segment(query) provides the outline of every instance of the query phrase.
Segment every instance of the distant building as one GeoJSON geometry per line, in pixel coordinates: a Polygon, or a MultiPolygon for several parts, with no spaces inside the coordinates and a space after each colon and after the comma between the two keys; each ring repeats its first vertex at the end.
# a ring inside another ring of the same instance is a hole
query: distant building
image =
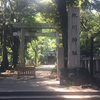
{"type": "Polygon", "coordinates": [[[45,62],[47,64],[55,64],[56,60],[56,52],[52,51],[48,51],[50,52],[46,52],[44,53],[45,59],[44,63],[45,62]]]}

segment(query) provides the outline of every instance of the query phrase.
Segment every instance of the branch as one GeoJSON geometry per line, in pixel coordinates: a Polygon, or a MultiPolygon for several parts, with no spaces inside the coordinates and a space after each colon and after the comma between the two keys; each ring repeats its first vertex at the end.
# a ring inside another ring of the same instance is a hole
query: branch
{"type": "Polygon", "coordinates": [[[8,0],[10,4],[12,12],[13,11],[14,11],[12,7],[12,4],[10,0],[8,0]]]}
{"type": "Polygon", "coordinates": [[[31,44],[32,48],[36,53],[36,51],[33,47],[31,42],[31,44]]]}

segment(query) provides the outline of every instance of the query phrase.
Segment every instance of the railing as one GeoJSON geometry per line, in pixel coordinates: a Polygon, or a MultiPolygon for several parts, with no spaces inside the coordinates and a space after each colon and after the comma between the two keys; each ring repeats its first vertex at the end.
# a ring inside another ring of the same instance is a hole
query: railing
{"type": "MultiPolygon", "coordinates": [[[[93,57],[93,75],[100,75],[100,57],[93,57]]],[[[90,57],[81,57],[80,64],[81,67],[86,68],[87,68],[90,73],[90,57]]],[[[66,58],[65,56],[65,60],[69,60],[66,58]]]]}
{"type": "MultiPolygon", "coordinates": [[[[93,57],[93,73],[94,75],[99,74],[100,76],[100,57],[93,57]]],[[[90,71],[90,57],[82,57],[81,60],[80,66],[88,69],[89,73],[90,71]]]]}

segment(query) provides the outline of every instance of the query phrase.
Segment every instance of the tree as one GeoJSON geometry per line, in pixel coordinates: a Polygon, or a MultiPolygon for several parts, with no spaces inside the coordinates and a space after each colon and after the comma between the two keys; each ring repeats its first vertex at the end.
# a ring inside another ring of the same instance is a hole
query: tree
{"type": "MultiPolygon", "coordinates": [[[[32,21],[33,18],[34,21],[34,17],[32,18],[32,17],[34,14],[34,10],[30,9],[32,8],[27,8],[29,7],[28,0],[23,0],[25,1],[21,0],[20,1],[18,0],[13,0],[13,2],[12,2],[9,0],[10,4],[11,11],[14,13],[11,13],[11,17],[10,20],[12,21],[16,20],[14,21],[19,22],[30,23],[30,19],[32,21]]],[[[12,47],[13,55],[13,61],[14,67],[18,62],[18,56],[19,50],[18,52],[19,48],[19,42],[20,44],[19,39],[19,37],[11,37],[11,40],[13,40],[8,42],[11,42],[12,46],[11,49],[12,47]]],[[[14,32],[18,31],[20,29],[16,29],[11,26],[11,34],[14,32]]]]}
{"type": "MultiPolygon", "coordinates": [[[[35,21],[34,18],[34,14],[35,16],[34,11],[35,13],[34,9],[30,8],[29,5],[29,1],[32,1],[30,0],[1,0],[1,2],[3,5],[1,6],[5,5],[4,8],[5,6],[4,11],[4,16],[6,16],[8,17],[5,17],[4,22],[6,19],[6,28],[5,26],[3,23],[4,31],[5,34],[3,35],[4,34],[1,34],[2,38],[1,40],[3,41],[6,41],[4,42],[2,42],[2,46],[4,48],[3,51],[4,54],[2,55],[6,55],[6,56],[1,56],[3,57],[3,61],[4,63],[2,64],[2,67],[7,66],[9,65],[4,65],[3,64],[7,64],[8,64],[6,59],[7,59],[7,53],[9,51],[5,50],[8,48],[6,47],[11,48],[12,52],[13,53],[9,53],[12,55],[13,61],[13,65],[15,66],[18,62],[19,45],[20,42],[19,37],[15,37],[13,36],[13,32],[20,31],[20,29],[14,28],[12,26],[9,22],[10,21],[14,21],[19,22],[28,23],[32,22],[31,23],[35,21]],[[5,36],[4,40],[3,39],[4,35],[6,35],[5,36]],[[6,32],[5,29],[7,30],[6,32]],[[4,43],[4,46],[3,44],[4,43]]],[[[32,29],[31,31],[33,31],[32,29]]]]}
{"type": "Polygon", "coordinates": [[[33,60],[35,61],[37,66],[39,65],[40,62],[41,64],[41,58],[45,57],[44,56],[44,53],[50,51],[51,50],[55,51],[56,49],[56,43],[55,39],[48,37],[40,37],[42,36],[38,37],[38,39],[35,39],[28,43],[27,46],[27,51],[25,56],[27,56],[24,58],[28,59],[33,60]]]}
{"type": "MultiPolygon", "coordinates": [[[[90,38],[93,37],[94,41],[98,41],[99,42],[100,36],[99,38],[100,30],[100,19],[99,19],[100,5],[99,7],[100,1],[98,0],[93,0],[89,2],[89,0],[87,3],[83,3],[82,8],[83,9],[86,11],[81,10],[80,19],[80,27],[81,31],[80,32],[82,33],[80,33],[81,49],[81,54],[86,56],[90,56],[90,38]],[[95,13],[93,13],[93,10],[98,11],[95,13]]],[[[100,55],[99,47],[100,47],[99,43],[95,43],[92,45],[94,45],[93,50],[94,51],[94,55],[100,55]]]]}
{"type": "MultiPolygon", "coordinates": [[[[99,15],[97,14],[93,14],[92,12],[88,11],[81,11],[80,18],[80,35],[81,49],[81,55],[91,56],[90,55],[90,40],[92,36],[96,42],[97,41],[100,39],[99,35],[100,31],[100,30],[99,15]]],[[[100,49],[98,48],[99,44],[94,44],[94,53],[96,56],[97,52],[99,53],[97,49],[100,49]]]]}
{"type": "MultiPolygon", "coordinates": [[[[42,16],[44,16],[47,22],[50,24],[56,25],[58,27],[55,29],[58,29],[56,30],[60,32],[58,33],[62,33],[62,39],[64,50],[64,56],[67,57],[68,53],[67,55],[68,51],[68,7],[81,7],[79,8],[84,10],[86,9],[91,10],[91,8],[93,8],[97,9],[97,7],[98,7],[99,10],[99,6],[98,5],[96,8],[96,3],[97,5],[99,1],[98,0],[94,0],[94,2],[92,2],[89,0],[81,0],[83,1],[77,0],[61,0],[63,1],[59,0],[52,0],[47,4],[49,5],[43,5],[45,4],[41,5],[39,3],[40,9],[40,13],[41,11],[42,16]]],[[[67,67],[66,63],[67,64],[65,60],[65,67],[67,67]]],[[[85,31],[87,31],[86,29],[85,31]]]]}
{"type": "MultiPolygon", "coordinates": [[[[68,7],[73,6],[73,7],[77,7],[79,4],[79,0],[61,0],[63,1],[59,0],[52,0],[50,3],[49,2],[47,6],[42,5],[44,6],[40,5],[42,6],[38,5],[40,6],[40,10],[41,14],[45,17],[47,22],[50,24],[56,25],[57,26],[56,30],[60,33],[62,33],[62,41],[64,49],[64,57],[67,57],[68,55],[68,7]]],[[[66,68],[67,66],[66,60],[65,59],[64,64],[66,68]]]]}
{"type": "Polygon", "coordinates": [[[2,23],[1,28],[2,26],[1,35],[2,39],[1,37],[2,50],[2,57],[1,68],[5,68],[4,69],[8,68],[8,64],[7,51],[6,44],[7,34],[7,30],[8,26],[6,24],[6,20],[7,22],[6,17],[6,9],[7,11],[6,6],[7,1],[6,0],[4,1],[5,0],[1,1],[1,4],[4,5],[4,10],[2,6],[1,5],[1,9],[3,9],[2,12],[2,16],[1,20],[2,18],[2,23]]]}

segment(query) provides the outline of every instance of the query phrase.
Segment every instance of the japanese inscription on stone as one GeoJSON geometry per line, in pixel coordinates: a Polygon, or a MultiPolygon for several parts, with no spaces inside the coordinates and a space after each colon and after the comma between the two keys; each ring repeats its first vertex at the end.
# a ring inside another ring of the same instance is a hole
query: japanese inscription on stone
{"type": "MultiPolygon", "coordinates": [[[[72,13],[72,18],[75,18],[73,19],[78,18],[77,13],[72,13]]],[[[76,36],[75,38],[74,36],[72,39],[72,42],[76,44],[77,40],[76,36]]],[[[75,30],[73,29],[77,30],[77,25],[72,25],[72,30],[75,30]]],[[[72,51],[72,55],[77,55],[77,51],[72,51]]]]}
{"type": "Polygon", "coordinates": [[[77,13],[72,13],[72,18],[77,18],[77,16],[78,18],[77,13]]]}
{"type": "Polygon", "coordinates": [[[71,68],[80,67],[80,46],[79,31],[79,8],[75,7],[70,7],[68,13],[68,68],[71,68]]]}

